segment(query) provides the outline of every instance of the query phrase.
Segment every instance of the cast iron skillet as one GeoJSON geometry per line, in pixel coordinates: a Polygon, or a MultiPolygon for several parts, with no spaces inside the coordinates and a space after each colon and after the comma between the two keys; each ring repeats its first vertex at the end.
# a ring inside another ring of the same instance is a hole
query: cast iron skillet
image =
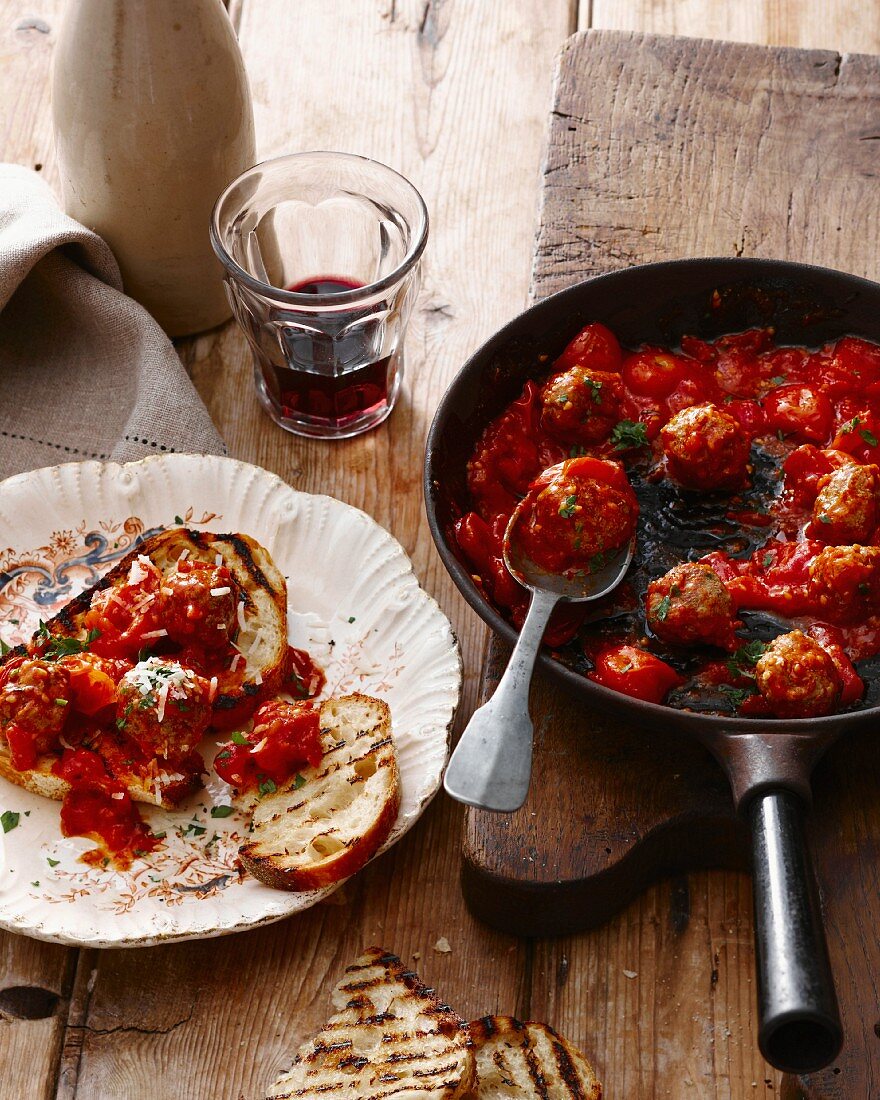
{"type": "MultiPolygon", "coordinates": [[[[427,440],[425,492],[429,524],[441,558],[465,598],[491,628],[512,644],[517,632],[483,598],[458,555],[451,527],[467,502],[466,461],[485,425],[519,394],[526,378],[543,374],[568,341],[589,321],[602,321],[629,348],[646,342],[674,347],[686,332],[708,338],[758,325],[774,324],[779,342],[814,346],[849,333],[880,341],[880,285],[833,270],[780,261],[735,259],[692,259],[637,267],[601,276],[569,288],[533,306],[500,330],[465,364],[440,403],[427,440]]],[[[591,682],[543,652],[538,659],[543,670],[581,695],[585,702],[658,729],[676,729],[697,738],[710,750],[728,774],[737,808],[750,823],[752,836],[759,1013],[759,1045],[766,1059],[782,1071],[801,1073],[816,1071],[832,1062],[842,1046],[842,1031],[812,872],[804,847],[802,814],[810,802],[810,774],[816,761],[840,735],[878,722],[880,705],[819,719],[746,719],[687,712],[633,699],[591,682]]]]}

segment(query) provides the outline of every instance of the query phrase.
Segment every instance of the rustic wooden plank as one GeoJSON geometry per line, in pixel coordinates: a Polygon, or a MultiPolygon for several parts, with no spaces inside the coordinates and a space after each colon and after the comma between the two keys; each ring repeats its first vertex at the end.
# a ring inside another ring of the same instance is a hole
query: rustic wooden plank
{"type": "MultiPolygon", "coordinates": [[[[872,197],[877,163],[872,140],[880,107],[880,81],[874,59],[830,53],[775,50],[601,32],[572,39],[564,53],[545,170],[546,184],[533,287],[539,297],[591,273],[642,261],[703,254],[750,254],[804,259],[876,277],[878,264],[872,245],[880,230],[880,205],[872,197]]],[[[603,929],[539,946],[533,971],[532,1008],[543,1004],[556,1025],[593,1048],[604,1077],[626,1096],[778,1096],[782,1081],[757,1055],[754,1007],[750,885],[745,875],[699,874],[652,889],[603,929]]],[[[874,938],[860,935],[858,915],[876,892],[872,864],[877,775],[863,755],[849,780],[831,770],[838,796],[816,820],[814,843],[838,894],[827,899],[832,956],[843,995],[848,1048],[838,1066],[809,1083],[786,1082],[788,1095],[831,1096],[872,1095],[876,1088],[873,1052],[876,996],[872,982],[855,976],[877,972],[874,938]],[[861,807],[847,818],[848,845],[835,836],[845,805],[861,807]],[[845,857],[847,875],[833,875],[845,857]]],[[[562,751],[566,740],[544,724],[545,751],[562,751]]],[[[553,697],[538,686],[538,709],[550,708],[553,697]]]]}
{"type": "Polygon", "coordinates": [[[880,52],[880,6],[849,0],[750,0],[746,3],[719,3],[707,0],[580,0],[579,29],[610,29],[704,37],[740,42],[857,52],[880,52]]]}
{"type": "MultiPolygon", "coordinates": [[[[0,1075],[3,1094],[26,1100],[43,1100],[55,1094],[55,1080],[60,1056],[76,951],[0,932],[0,1075]]],[[[0,0],[0,72],[2,76],[0,119],[0,148],[2,159],[16,161],[42,171],[53,183],[51,135],[47,81],[55,28],[62,0],[44,0],[37,9],[25,0],[0,0]]]]}
{"type": "MultiPolygon", "coordinates": [[[[298,488],[331,493],[371,512],[405,544],[424,583],[450,614],[464,649],[470,701],[485,632],[457,597],[430,544],[421,503],[420,480],[425,432],[438,398],[467,353],[524,304],[535,213],[535,191],[554,54],[571,27],[568,2],[484,6],[407,2],[361,5],[313,0],[299,4],[244,0],[239,31],[253,85],[260,155],[327,146],[372,155],[407,174],[423,191],[434,221],[425,261],[425,287],[408,339],[407,395],[386,426],[360,440],[331,444],[295,439],[274,426],[256,406],[245,340],[230,326],[182,348],[200,389],[233,454],[275,470],[298,488]]],[[[443,799],[434,805],[412,835],[346,888],[344,900],[276,926],[227,940],[98,955],[80,967],[60,1097],[150,1097],[259,1096],[288,1053],[328,1013],[328,990],[346,962],[368,943],[378,942],[401,953],[464,1014],[526,1010],[528,985],[527,945],[478,925],[465,909],[458,886],[461,808],[443,799]],[[433,950],[441,936],[452,946],[449,954],[433,950]]]]}

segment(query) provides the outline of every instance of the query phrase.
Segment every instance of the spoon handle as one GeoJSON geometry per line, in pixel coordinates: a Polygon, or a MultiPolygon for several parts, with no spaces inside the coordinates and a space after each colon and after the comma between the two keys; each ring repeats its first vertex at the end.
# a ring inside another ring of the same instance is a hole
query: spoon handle
{"type": "Polygon", "coordinates": [[[527,796],[531,772],[533,727],[528,710],[529,689],[534,663],[549,618],[560,597],[556,594],[541,590],[533,590],[528,612],[506,670],[493,695],[485,704],[474,712],[453,753],[445,773],[444,788],[450,796],[461,802],[487,810],[513,812],[523,804],[527,796]]]}

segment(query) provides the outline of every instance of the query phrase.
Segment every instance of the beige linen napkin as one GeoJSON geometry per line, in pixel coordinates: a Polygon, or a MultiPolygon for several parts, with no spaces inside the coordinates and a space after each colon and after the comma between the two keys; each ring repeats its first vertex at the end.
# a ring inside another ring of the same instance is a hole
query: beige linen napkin
{"type": "Polygon", "coordinates": [[[141,306],[124,294],[118,266],[106,242],[62,212],[53,194],[37,174],[19,165],[0,164],[0,478],[41,466],[92,458],[124,461],[165,452],[225,453],[225,448],[171,344],[156,321],[141,306]]]}

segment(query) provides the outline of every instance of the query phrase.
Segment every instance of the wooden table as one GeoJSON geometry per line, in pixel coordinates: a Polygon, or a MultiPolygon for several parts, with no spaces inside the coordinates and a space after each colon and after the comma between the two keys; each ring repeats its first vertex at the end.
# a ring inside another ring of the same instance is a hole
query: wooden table
{"type": "MultiPolygon", "coordinates": [[[[750,883],[745,875],[714,872],[668,881],[650,890],[607,925],[591,933],[551,941],[514,939],[477,924],[465,910],[457,884],[463,809],[440,796],[407,839],[323,905],[298,918],[237,937],[131,951],[77,951],[0,934],[0,1096],[12,1098],[259,1098],[292,1049],[326,1016],[330,984],[361,947],[377,942],[408,959],[465,1017],[500,1011],[548,1021],[588,1051],[613,1098],[769,1098],[786,1094],[780,1078],[756,1053],[750,883]],[[15,986],[47,991],[16,1000],[2,993],[15,986]],[[435,950],[441,936],[452,950],[435,950]]],[[[755,0],[723,5],[713,0],[526,0],[502,4],[473,0],[231,0],[253,89],[260,156],[311,148],[338,148],[377,157],[405,173],[423,191],[433,217],[422,296],[410,329],[406,395],[386,427],[357,440],[329,445],[299,440],[274,427],[256,406],[246,343],[232,326],[182,344],[180,351],[232,454],[271,469],[302,490],[328,492],[370,512],[404,544],[423,583],[447,611],[462,643],[466,678],[462,720],[471,710],[487,633],[459,598],[434,551],[423,516],[420,483],[424,436],[438,399],[466,355],[525,304],[535,223],[537,186],[555,53],[576,28],[606,27],[880,53],[880,9],[841,0],[755,0]]],[[[0,157],[34,166],[57,184],[49,118],[48,71],[62,0],[0,0],[0,157]]]]}

